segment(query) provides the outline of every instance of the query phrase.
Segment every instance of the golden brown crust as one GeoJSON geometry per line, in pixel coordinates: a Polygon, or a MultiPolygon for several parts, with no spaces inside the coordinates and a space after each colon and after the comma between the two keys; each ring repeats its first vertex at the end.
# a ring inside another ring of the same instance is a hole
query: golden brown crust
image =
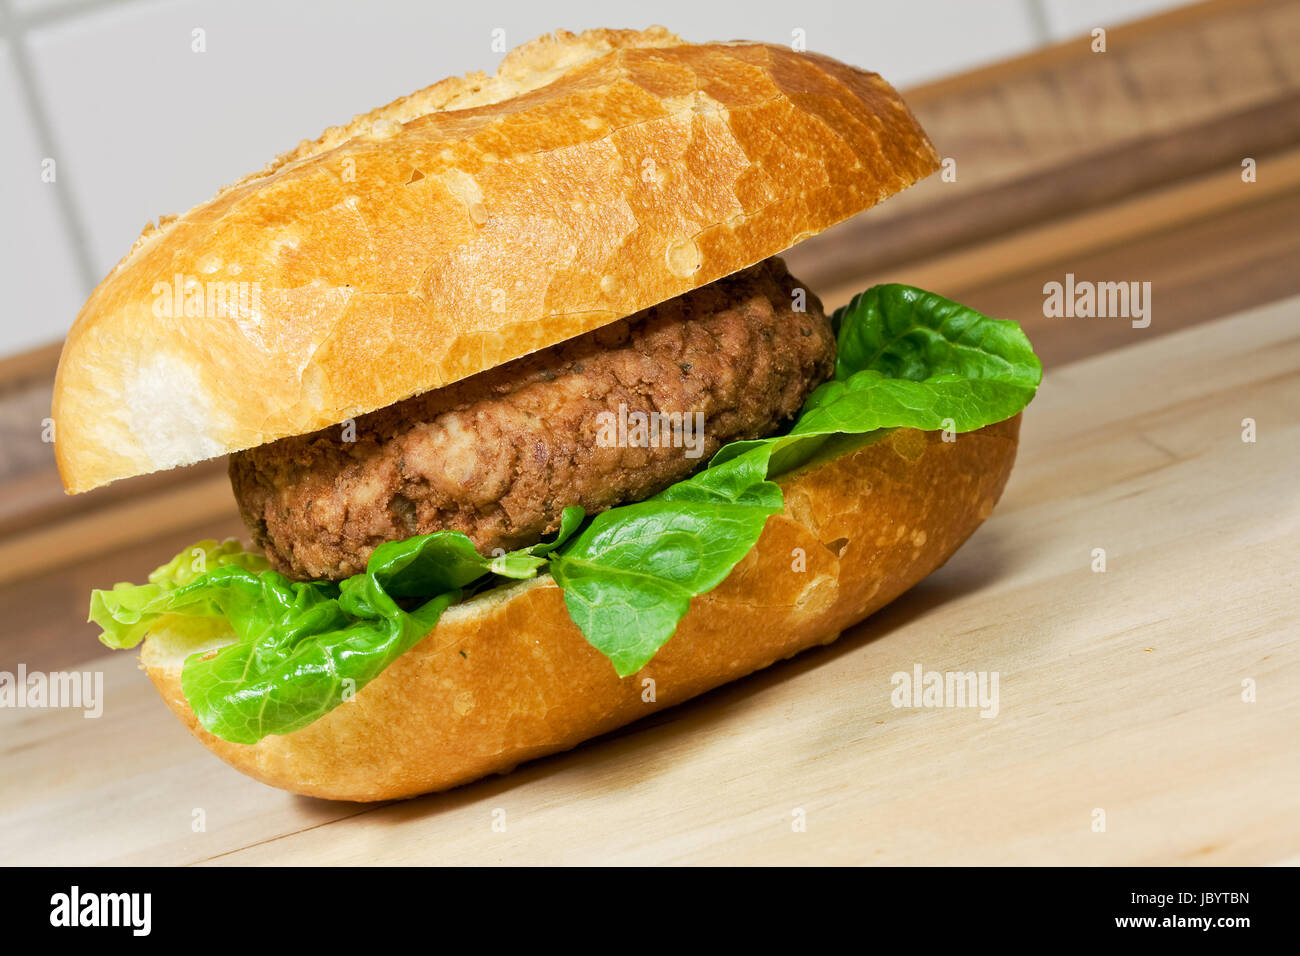
{"type": "Polygon", "coordinates": [[[448,80],[326,133],[145,236],[92,294],[68,336],[55,386],[56,453],[66,489],[72,492],[308,432],[446,384],[601,326],[758,262],[910,185],[937,167],[934,149],[895,91],[878,76],[818,55],[757,43],[688,45],[659,29],[555,34],[511,52],[497,76],[448,80]]]}
{"type": "Polygon", "coordinates": [[[451,787],[559,751],[833,638],[902,593],[943,563],[992,511],[1014,463],[1020,419],[1016,417],[944,443],[939,433],[900,429],[873,443],[846,450],[780,478],[786,502],[783,514],[770,518],[756,547],[716,590],[696,599],[674,636],[639,674],[620,681],[609,661],[587,644],[568,616],[560,591],[549,578],[491,593],[449,611],[431,634],[346,703],[303,730],[247,746],[221,741],[199,727],[180,690],[181,654],[151,636],[142,655],[150,676],[169,706],[211,750],[236,768],[271,785],[313,796],[364,801],[398,798],[451,787]],[[655,681],[655,702],[643,701],[646,678],[655,681]]]}

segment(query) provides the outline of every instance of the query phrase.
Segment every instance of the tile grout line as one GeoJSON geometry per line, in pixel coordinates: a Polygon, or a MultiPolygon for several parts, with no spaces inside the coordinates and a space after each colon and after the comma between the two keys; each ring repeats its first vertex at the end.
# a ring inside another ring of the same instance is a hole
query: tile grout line
{"type": "Polygon", "coordinates": [[[1023,0],[1023,6],[1031,28],[1035,43],[1040,46],[1050,43],[1052,38],[1049,20],[1045,5],[1045,0],[1023,0]]]}
{"type": "MultiPolygon", "coordinates": [[[[8,11],[7,19],[12,28],[24,32],[34,27],[39,27],[79,17],[86,14],[124,5],[123,0],[65,0],[60,5],[50,8],[39,8],[24,12],[8,11]]],[[[9,5],[5,0],[4,7],[9,5]]]]}
{"type": "MultiPolygon", "coordinates": [[[[33,128],[39,149],[44,156],[54,158],[57,165],[60,154],[52,128],[49,124],[28,53],[24,23],[13,16],[9,0],[0,0],[0,23],[18,78],[19,91],[33,128]]],[[[56,180],[54,184],[56,206],[65,236],[72,248],[73,258],[82,286],[82,295],[87,297],[97,284],[97,270],[94,266],[82,220],[70,190],[56,180]]]]}

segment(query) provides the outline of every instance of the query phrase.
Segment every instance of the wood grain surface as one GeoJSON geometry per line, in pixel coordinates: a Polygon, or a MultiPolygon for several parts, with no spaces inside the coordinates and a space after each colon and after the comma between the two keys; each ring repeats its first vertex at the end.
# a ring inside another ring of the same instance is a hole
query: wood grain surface
{"type": "Polygon", "coordinates": [[[942,570],[836,642],[571,752],[441,795],[381,806],[331,804],[274,791],[227,768],[190,739],[125,653],[87,663],[106,674],[104,716],[92,720],[70,711],[0,711],[0,746],[9,783],[0,793],[0,821],[9,862],[428,863],[1277,863],[1300,856],[1300,643],[1296,639],[1300,518],[1300,299],[1293,299],[1058,369],[1025,414],[1020,461],[995,515],[942,570]],[[998,714],[986,719],[970,708],[905,709],[891,705],[892,674],[925,670],[999,674],[998,714]],[[1257,442],[1242,442],[1242,419],[1258,421],[1257,442]],[[1094,572],[1094,548],[1106,549],[1107,570],[1094,572]],[[805,812],[806,833],[791,828],[797,810],[805,812]],[[1256,701],[1242,700],[1246,680],[1254,682],[1256,701]],[[1105,812],[1105,832],[1093,831],[1097,810],[1105,812]],[[195,811],[203,811],[205,831],[194,832],[195,811]]]}

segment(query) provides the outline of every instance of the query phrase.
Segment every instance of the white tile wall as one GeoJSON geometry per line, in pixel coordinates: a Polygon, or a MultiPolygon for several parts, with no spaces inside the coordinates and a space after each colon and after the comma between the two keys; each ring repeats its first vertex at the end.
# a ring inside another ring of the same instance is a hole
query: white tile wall
{"type": "Polygon", "coordinates": [[[549,29],[664,24],[692,40],[746,38],[789,43],[796,28],[804,30],[808,47],[878,71],[902,87],[1024,52],[1049,38],[1090,30],[1102,9],[1111,23],[1174,0],[1105,0],[1101,4],[1054,0],[751,0],[706,3],[701,0],[572,0],[447,3],[416,0],[0,0],[1,65],[0,122],[15,134],[3,146],[1,226],[6,250],[0,276],[23,290],[0,317],[0,356],[63,336],[90,287],[122,256],[145,222],[159,214],[183,211],[305,137],[445,76],[494,67],[501,56],[490,49],[491,30],[502,27],[511,47],[549,29]],[[56,188],[39,183],[39,155],[44,147],[56,152],[59,176],[56,188]],[[9,56],[20,49],[30,64],[30,85],[13,76],[9,56]],[[191,50],[194,29],[205,30],[206,53],[191,50]],[[53,188],[67,191],[63,208],[52,197],[53,188]]]}
{"type": "Polygon", "coordinates": [[[56,193],[69,187],[67,171],[55,163],[55,182],[42,182],[42,160],[46,157],[21,97],[21,86],[10,51],[0,47],[0,129],[4,130],[4,145],[0,152],[0,227],[4,234],[0,257],[0,288],[5,289],[5,305],[0,314],[0,354],[16,352],[43,345],[62,334],[82,303],[86,291],[71,241],[71,232],[62,221],[56,193]]]}
{"type": "Polygon", "coordinates": [[[86,0],[9,0],[8,6],[16,13],[21,15],[28,14],[42,14],[51,13],[62,10],[67,10],[79,5],[87,6],[86,0]]]}
{"type": "Polygon", "coordinates": [[[1183,5],[1184,0],[1040,0],[1048,29],[1053,41],[1088,33],[1095,27],[1108,27],[1127,21],[1154,14],[1173,7],[1183,5]]]}

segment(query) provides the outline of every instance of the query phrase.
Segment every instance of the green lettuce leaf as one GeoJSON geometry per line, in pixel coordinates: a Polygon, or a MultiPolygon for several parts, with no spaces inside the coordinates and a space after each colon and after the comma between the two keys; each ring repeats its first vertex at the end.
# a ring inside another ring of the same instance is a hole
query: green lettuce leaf
{"type": "Polygon", "coordinates": [[[593,646],[609,657],[621,677],[640,670],[675,631],[692,598],[715,588],[757,541],[768,516],[782,511],[780,488],[767,479],[806,462],[833,434],[862,435],[898,427],[966,432],[1009,418],[1028,405],[1041,378],[1041,365],[1015,322],[994,320],[934,294],[899,284],[871,288],[833,315],[838,334],[836,377],[813,392],[787,435],[729,444],[717,452],[705,471],[640,504],[613,509],[597,516],[586,530],[551,561],[551,571],[563,591],[569,614],[593,646]]]}
{"type": "Polygon", "coordinates": [[[340,582],[292,582],[270,569],[262,556],[242,551],[237,542],[203,542],[153,573],[147,586],[118,585],[114,590],[93,592],[91,618],[103,628],[102,641],[112,647],[133,647],[150,628],[164,626],[172,636],[191,637],[196,645],[212,643],[214,621],[226,626],[226,645],[185,659],[181,688],[201,724],[216,736],[237,743],[253,744],[268,734],[286,734],[306,726],[347,700],[433,629],[445,608],[460,598],[464,587],[492,576],[517,579],[535,577],[549,553],[575,531],[584,517],[579,507],[564,510],[556,539],[497,556],[481,557],[464,534],[444,530],[382,545],[374,551],[364,572],[340,582]],[[399,602],[420,597],[419,607],[408,611],[399,602]],[[201,552],[211,570],[197,574],[201,552]]]}
{"type": "Polygon", "coordinates": [[[717,586],[756,542],[768,517],[783,508],[779,486],[766,480],[768,452],[760,447],[676,484],[649,500],[599,513],[583,533],[551,560],[550,570],[563,591],[567,610],[588,641],[610,659],[620,677],[639,671],[675,631],[692,598],[717,586]]]}
{"type": "Polygon", "coordinates": [[[458,589],[446,590],[408,614],[386,590],[383,570],[370,568],[335,587],[290,582],[271,570],[257,574],[234,567],[220,569],[170,595],[168,611],[183,612],[188,599],[217,607],[234,632],[234,641],[215,651],[187,658],[182,673],[182,690],[201,723],[214,734],[232,742],[250,744],[270,733],[285,734],[306,726],[349,699],[393,661],[432,630],[443,610],[461,596],[458,589]]]}
{"type": "Polygon", "coordinates": [[[805,463],[834,435],[878,435],[899,427],[967,432],[1011,417],[1029,404],[1041,379],[1041,366],[1016,323],[994,320],[940,296],[907,286],[885,285],[867,290],[832,316],[839,344],[834,378],[811,393],[793,427],[781,436],[729,444],[717,452],[706,469],[642,502],[609,510],[584,523],[582,509],[566,508],[555,540],[503,554],[481,557],[465,535],[445,531],[385,544],[375,550],[364,572],[341,582],[289,582],[234,542],[201,542],[150,575],[149,584],[93,592],[90,613],[110,647],[132,647],[154,626],[193,640],[193,647],[213,648],[213,627],[226,628],[226,644],[187,657],[182,677],[183,690],[203,725],[219,737],[244,744],[304,727],[348,699],[433,628],[444,609],[467,593],[505,579],[527,579],[548,568],[563,591],[567,611],[590,643],[609,658],[620,677],[637,672],[670,639],[693,598],[719,585],[757,541],[768,518],[783,509],[782,493],[771,478],[805,463]]]}
{"type": "Polygon", "coordinates": [[[93,590],[91,597],[89,620],[101,628],[101,641],[112,649],[135,647],[160,615],[159,608],[169,593],[213,570],[226,566],[237,566],[252,571],[269,569],[269,564],[263,555],[245,551],[237,540],[229,539],[219,544],[214,540],[204,540],[183,551],[150,574],[147,584],[141,586],[119,581],[112,590],[93,590]]]}

